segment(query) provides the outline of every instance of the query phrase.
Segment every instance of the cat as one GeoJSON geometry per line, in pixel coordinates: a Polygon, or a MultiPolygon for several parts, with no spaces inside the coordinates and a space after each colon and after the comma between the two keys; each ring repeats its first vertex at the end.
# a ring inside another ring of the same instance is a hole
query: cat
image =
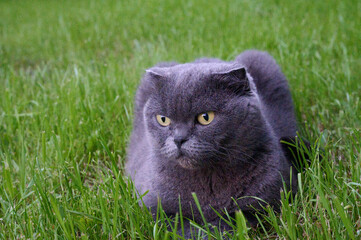
{"type": "Polygon", "coordinates": [[[140,195],[149,191],[143,198],[145,205],[153,210],[157,209],[158,199],[167,215],[175,215],[179,210],[179,198],[182,205],[182,215],[199,223],[203,222],[191,193],[196,193],[205,218],[209,222],[227,229],[227,225],[220,221],[214,210],[222,214],[225,208],[230,213],[234,213],[240,208],[248,218],[252,219],[252,212],[262,207],[258,199],[262,199],[272,206],[278,205],[280,200],[280,192],[284,184],[295,192],[297,184],[296,171],[292,170],[292,160],[281,143],[281,139],[287,139],[296,137],[297,127],[293,104],[287,81],[276,61],[268,53],[255,50],[248,50],[236,57],[234,61],[227,61],[211,58],[202,58],[190,63],[180,64],[175,62],[159,64],[147,70],[136,93],[133,129],[128,150],[126,172],[132,179],[140,195]]]}

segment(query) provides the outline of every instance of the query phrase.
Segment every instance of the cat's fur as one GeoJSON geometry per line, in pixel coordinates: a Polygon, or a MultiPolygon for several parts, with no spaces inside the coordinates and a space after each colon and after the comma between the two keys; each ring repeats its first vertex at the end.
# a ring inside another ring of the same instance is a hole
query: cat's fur
{"type": "Polygon", "coordinates": [[[226,208],[229,213],[235,212],[239,207],[247,214],[253,208],[260,208],[258,200],[249,196],[260,198],[272,205],[277,205],[280,198],[280,191],[284,183],[295,190],[296,178],[292,173],[292,186],[290,186],[290,170],[291,164],[280,144],[280,138],[296,135],[296,123],[291,96],[286,79],[273,58],[265,52],[251,50],[242,53],[234,61],[228,62],[216,59],[199,59],[192,63],[181,64],[173,63],[164,63],[147,70],[136,93],[133,131],[129,147],[126,169],[140,194],[150,190],[143,199],[146,206],[156,209],[159,197],[166,213],[172,215],[178,213],[180,197],[183,216],[194,219],[202,224],[201,217],[193,200],[192,192],[196,193],[207,221],[217,224],[218,218],[213,209],[221,213],[226,208]],[[212,123],[206,126],[200,125],[196,120],[197,114],[214,110],[215,117],[212,123]],[[174,143],[174,136],[180,134],[187,139],[182,146],[183,156],[179,156],[179,151],[174,143]],[[156,120],[157,113],[171,118],[171,124],[167,127],[160,126],[156,120]],[[236,199],[237,205],[232,199],[236,199]]]}

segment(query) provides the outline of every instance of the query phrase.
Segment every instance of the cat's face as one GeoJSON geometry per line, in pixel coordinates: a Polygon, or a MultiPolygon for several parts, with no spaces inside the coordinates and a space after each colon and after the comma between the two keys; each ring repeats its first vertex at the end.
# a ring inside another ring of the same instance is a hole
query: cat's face
{"type": "Polygon", "coordinates": [[[151,82],[152,89],[151,94],[144,107],[144,121],[147,133],[154,152],[167,161],[175,161],[181,166],[188,169],[198,169],[213,166],[224,163],[231,162],[235,154],[239,155],[243,153],[245,158],[249,155],[248,148],[255,139],[254,133],[250,128],[259,123],[260,116],[257,97],[252,91],[244,68],[227,64],[188,64],[178,65],[174,67],[153,69],[147,73],[147,81],[151,82]]]}

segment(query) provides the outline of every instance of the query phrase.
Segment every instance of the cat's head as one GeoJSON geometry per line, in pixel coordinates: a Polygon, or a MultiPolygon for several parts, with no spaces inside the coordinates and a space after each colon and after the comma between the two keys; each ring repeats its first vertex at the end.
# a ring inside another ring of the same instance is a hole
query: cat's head
{"type": "Polygon", "coordinates": [[[244,67],[236,63],[192,63],[188,64],[181,64],[170,67],[157,67],[147,70],[142,86],[148,88],[149,95],[144,105],[143,114],[146,134],[154,152],[164,164],[177,162],[182,168],[197,169],[217,166],[219,164],[232,164],[235,158],[249,161],[253,155],[253,149],[264,135],[263,127],[264,123],[260,109],[260,106],[254,83],[244,67]]]}

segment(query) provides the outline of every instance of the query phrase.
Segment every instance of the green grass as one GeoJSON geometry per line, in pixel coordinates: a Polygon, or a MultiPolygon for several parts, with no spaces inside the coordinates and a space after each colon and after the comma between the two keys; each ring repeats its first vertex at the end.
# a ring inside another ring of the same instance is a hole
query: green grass
{"type": "MultiPolygon", "coordinates": [[[[254,48],[268,51],[276,58],[289,80],[299,122],[300,134],[315,143],[311,166],[299,176],[299,192],[294,198],[287,192],[282,193],[282,214],[269,209],[263,219],[263,225],[256,229],[247,228],[242,213],[237,214],[234,226],[235,234],[215,231],[214,238],[229,237],[240,239],[256,238],[263,239],[361,239],[361,233],[361,50],[361,1],[301,1],[261,0],[227,1],[206,0],[192,1],[14,1],[2,0],[0,4],[0,239],[116,239],[159,239],[174,238],[176,231],[167,232],[167,224],[171,222],[160,209],[157,222],[153,221],[150,213],[138,206],[134,187],[124,175],[123,168],[132,120],[133,98],[138,83],[145,69],[160,61],[172,60],[186,62],[202,56],[212,56],[230,60],[243,50],[254,48]],[[320,162],[317,154],[318,144],[325,149],[324,161],[320,162]]],[[[207,226],[199,226],[200,231],[212,233],[207,226]]]]}

